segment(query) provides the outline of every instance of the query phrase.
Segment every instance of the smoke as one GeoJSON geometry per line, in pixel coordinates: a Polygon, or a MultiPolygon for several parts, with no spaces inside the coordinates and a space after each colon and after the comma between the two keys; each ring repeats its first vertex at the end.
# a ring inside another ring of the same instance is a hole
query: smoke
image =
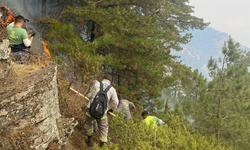
{"type": "Polygon", "coordinates": [[[8,7],[12,10],[18,15],[20,15],[24,16],[24,18],[29,20],[29,22],[27,22],[23,25],[26,27],[31,28],[35,33],[36,31],[36,35],[33,40],[31,49],[34,54],[43,53],[43,47],[40,40],[41,40],[42,35],[37,29],[37,24],[36,22],[43,17],[44,2],[46,2],[46,0],[1,0],[0,2],[0,6],[4,5],[8,7]]]}
{"type": "Polygon", "coordinates": [[[0,5],[5,5],[15,12],[19,15],[21,15],[25,17],[25,18],[30,20],[31,21],[35,21],[40,18],[42,17],[42,11],[43,7],[42,2],[47,0],[38,1],[40,0],[1,0],[0,5]]]}
{"type": "MultiPolygon", "coordinates": [[[[29,22],[27,22],[23,25],[33,29],[32,30],[37,33],[36,34],[34,38],[32,43],[31,50],[34,54],[38,54],[40,55],[44,53],[43,45],[42,45],[41,41],[42,33],[40,33],[37,26],[38,20],[44,17],[55,17],[55,15],[54,11],[59,12],[64,8],[65,8],[65,5],[58,5],[59,2],[55,3],[51,1],[47,0],[0,0],[0,6],[1,6],[5,5],[13,11],[18,15],[22,15],[24,18],[29,20],[29,22]]],[[[74,72],[72,68],[70,68],[70,73],[67,75],[68,74],[62,75],[66,77],[71,81],[73,81],[72,85],[77,89],[81,89],[82,85],[82,78],[74,72]]],[[[60,17],[60,15],[56,15],[56,19],[60,17]]],[[[66,65],[67,64],[71,63],[66,61],[66,65]]],[[[85,93],[87,92],[85,91],[80,91],[85,93]]],[[[63,55],[60,56],[64,57],[63,55]]]]}

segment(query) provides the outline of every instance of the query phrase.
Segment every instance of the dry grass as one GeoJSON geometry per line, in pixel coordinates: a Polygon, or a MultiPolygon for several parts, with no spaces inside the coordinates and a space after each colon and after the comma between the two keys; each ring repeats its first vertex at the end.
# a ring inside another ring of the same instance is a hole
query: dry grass
{"type": "Polygon", "coordinates": [[[29,128],[31,127],[28,126],[22,129],[13,130],[9,129],[5,129],[6,131],[2,132],[0,136],[0,149],[3,150],[29,150],[32,143],[30,143],[29,139],[30,135],[34,132],[29,128]],[[3,133],[5,132],[5,134],[3,133]]]}
{"type": "Polygon", "coordinates": [[[12,67],[10,71],[10,74],[8,74],[12,77],[17,78],[22,78],[26,77],[35,72],[41,69],[41,66],[40,66],[36,64],[20,64],[14,63],[13,62],[12,67]]]}
{"type": "Polygon", "coordinates": [[[87,150],[92,150],[95,148],[91,147],[88,147],[86,143],[87,139],[87,136],[82,133],[79,130],[75,129],[75,130],[70,137],[66,145],[63,149],[64,150],[84,150],[89,149],[87,150]]]}
{"type": "Polygon", "coordinates": [[[58,140],[57,142],[53,142],[49,144],[46,150],[60,150],[58,143],[58,140]]]}

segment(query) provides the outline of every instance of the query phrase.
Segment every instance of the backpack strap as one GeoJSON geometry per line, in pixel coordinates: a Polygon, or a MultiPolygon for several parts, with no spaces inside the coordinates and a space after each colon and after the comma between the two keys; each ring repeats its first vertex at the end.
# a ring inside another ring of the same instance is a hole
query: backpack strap
{"type": "Polygon", "coordinates": [[[106,94],[108,91],[112,86],[113,85],[109,85],[104,91],[106,94]]]}
{"type": "Polygon", "coordinates": [[[100,82],[100,92],[104,91],[103,90],[103,84],[104,83],[100,82]]]}

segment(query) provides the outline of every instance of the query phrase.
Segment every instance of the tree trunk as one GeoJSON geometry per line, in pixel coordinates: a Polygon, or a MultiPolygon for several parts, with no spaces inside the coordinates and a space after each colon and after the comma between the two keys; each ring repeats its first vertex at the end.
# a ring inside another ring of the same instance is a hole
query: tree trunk
{"type": "MultiPolygon", "coordinates": [[[[218,122],[216,130],[216,139],[219,140],[220,136],[220,125],[221,113],[220,109],[221,101],[221,95],[219,95],[218,106],[219,109],[217,113],[218,122]]],[[[223,80],[222,74],[220,77],[219,89],[220,93],[222,89],[222,78],[223,80]]],[[[222,67],[222,73],[224,70],[224,68],[226,55],[224,55],[222,67]]]]}

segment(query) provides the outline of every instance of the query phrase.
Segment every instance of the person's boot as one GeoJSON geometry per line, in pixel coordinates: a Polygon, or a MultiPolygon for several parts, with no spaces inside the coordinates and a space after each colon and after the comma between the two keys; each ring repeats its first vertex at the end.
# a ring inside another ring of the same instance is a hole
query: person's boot
{"type": "Polygon", "coordinates": [[[103,147],[104,146],[104,142],[100,142],[100,147],[103,147]]]}
{"type": "Polygon", "coordinates": [[[88,145],[90,147],[94,146],[93,145],[93,140],[92,136],[88,136],[87,146],[88,145]]]}

